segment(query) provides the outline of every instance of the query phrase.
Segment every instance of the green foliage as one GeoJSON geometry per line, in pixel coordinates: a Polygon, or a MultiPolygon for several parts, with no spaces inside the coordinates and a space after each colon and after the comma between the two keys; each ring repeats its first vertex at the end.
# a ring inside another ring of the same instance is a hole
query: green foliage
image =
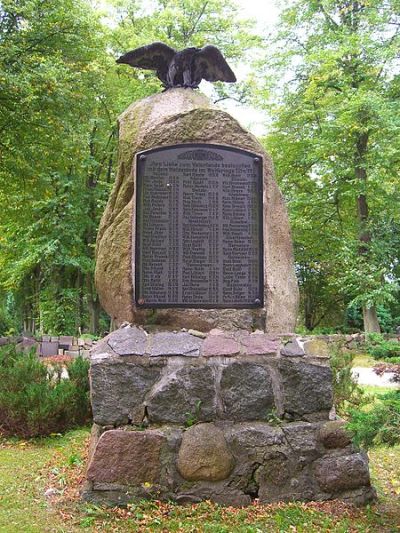
{"type": "Polygon", "coordinates": [[[292,0],[282,12],[271,60],[265,65],[266,79],[262,102],[269,98],[269,109],[273,116],[272,130],[265,142],[276,164],[278,179],[287,199],[295,246],[295,255],[300,285],[303,316],[307,328],[337,323],[350,302],[370,311],[374,318],[377,305],[392,305],[398,295],[400,220],[395,190],[398,186],[400,145],[397,133],[400,126],[398,55],[400,36],[398,31],[399,13],[397,0],[368,2],[292,0]]]}
{"type": "Polygon", "coordinates": [[[400,443],[400,391],[396,390],[383,395],[379,395],[377,400],[369,410],[350,410],[350,420],[347,426],[354,434],[354,442],[358,445],[367,448],[376,445],[383,444],[393,446],[400,443]]]}
{"type": "MultiPolygon", "coordinates": [[[[389,306],[377,305],[376,310],[382,332],[391,333],[397,325],[396,310],[389,306]]],[[[343,331],[358,331],[363,329],[363,319],[361,307],[354,305],[349,305],[345,312],[343,331]]]]}
{"type": "Polygon", "coordinates": [[[0,351],[0,431],[5,434],[26,437],[41,436],[63,431],[71,427],[82,425],[90,420],[90,407],[88,374],[89,362],[79,357],[73,360],[67,367],[69,379],[62,378],[62,368],[55,365],[47,366],[40,361],[35,353],[17,352],[12,345],[0,351]]]}
{"type": "Polygon", "coordinates": [[[355,356],[353,352],[346,350],[339,344],[334,344],[330,351],[330,364],[333,375],[334,403],[336,411],[340,416],[347,417],[350,407],[359,407],[370,401],[352,375],[353,360],[355,356]]]}
{"type": "Polygon", "coordinates": [[[370,334],[367,338],[366,345],[366,349],[367,353],[376,359],[382,359],[387,360],[390,362],[394,362],[392,358],[396,358],[400,357],[400,343],[395,340],[385,340],[383,336],[378,334],[370,334]]]}
{"type": "Polygon", "coordinates": [[[196,400],[195,405],[194,412],[188,412],[184,414],[186,418],[184,423],[185,427],[189,428],[197,423],[198,423],[200,417],[201,407],[201,400],[196,400]]]}
{"type": "Polygon", "coordinates": [[[0,290],[13,295],[15,302],[14,322],[33,333],[38,329],[54,334],[75,334],[80,330],[99,335],[108,329],[108,322],[101,317],[101,309],[94,285],[94,256],[97,227],[115,177],[117,133],[116,127],[117,117],[131,103],[160,90],[160,84],[154,73],[115,65],[115,57],[132,48],[160,39],[177,48],[192,45],[202,45],[209,41],[221,47],[229,59],[236,60],[258,40],[248,30],[251,24],[239,20],[234,0],[157,0],[150,6],[143,0],[110,0],[100,9],[85,0],[55,0],[50,3],[39,0],[9,0],[1,3],[0,22],[0,244],[0,290]]]}

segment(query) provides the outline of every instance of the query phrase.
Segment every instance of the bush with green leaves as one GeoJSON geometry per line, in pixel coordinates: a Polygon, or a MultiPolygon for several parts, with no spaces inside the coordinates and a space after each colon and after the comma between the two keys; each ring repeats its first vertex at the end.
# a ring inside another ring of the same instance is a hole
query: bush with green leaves
{"type": "Polygon", "coordinates": [[[350,408],[360,407],[370,400],[363,390],[357,383],[352,374],[353,359],[355,355],[354,352],[344,349],[343,345],[336,343],[330,349],[330,364],[333,375],[334,404],[336,411],[340,416],[347,417],[350,408]]]}
{"type": "Polygon", "coordinates": [[[60,432],[87,423],[91,417],[88,374],[89,362],[81,357],[72,360],[67,366],[68,378],[62,375],[61,368],[55,364],[47,365],[40,361],[34,352],[26,353],[17,351],[14,346],[7,346],[0,351],[0,432],[6,435],[14,435],[26,438],[47,435],[60,432]]]}
{"type": "Polygon", "coordinates": [[[393,446],[400,443],[400,390],[395,390],[385,394],[379,395],[377,400],[369,410],[350,410],[350,420],[347,426],[349,430],[353,433],[353,440],[356,444],[365,448],[369,448],[372,446],[382,444],[393,446]]]}
{"type": "Polygon", "coordinates": [[[366,342],[366,347],[367,353],[376,359],[391,360],[392,358],[396,358],[400,357],[400,343],[396,340],[387,340],[380,334],[373,333],[368,335],[366,342]]]}

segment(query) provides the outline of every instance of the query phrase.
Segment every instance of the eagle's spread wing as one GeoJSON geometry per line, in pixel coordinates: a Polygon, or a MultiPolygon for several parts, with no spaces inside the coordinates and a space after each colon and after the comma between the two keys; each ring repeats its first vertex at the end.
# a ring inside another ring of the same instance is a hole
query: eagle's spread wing
{"type": "Polygon", "coordinates": [[[219,49],[214,46],[208,45],[199,50],[194,59],[195,79],[199,79],[203,78],[208,81],[215,82],[213,81],[236,82],[236,78],[235,75],[229,66],[219,49]]]}
{"type": "Polygon", "coordinates": [[[121,63],[128,64],[134,67],[151,70],[156,70],[162,72],[166,72],[170,63],[176,52],[174,49],[160,42],[155,42],[153,43],[133,50],[120,57],[116,62],[121,63]]]}

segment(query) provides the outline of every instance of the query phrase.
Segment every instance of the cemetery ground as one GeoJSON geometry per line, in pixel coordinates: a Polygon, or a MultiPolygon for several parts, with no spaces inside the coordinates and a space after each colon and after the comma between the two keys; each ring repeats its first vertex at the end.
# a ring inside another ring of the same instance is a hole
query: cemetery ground
{"type": "Polygon", "coordinates": [[[248,532],[324,531],[335,532],[391,532],[400,531],[400,445],[391,448],[375,447],[369,451],[373,483],[377,490],[379,498],[377,503],[365,508],[356,508],[337,501],[325,502],[260,505],[256,504],[241,509],[227,508],[206,502],[194,505],[180,506],[172,503],[150,502],[140,502],[125,509],[106,509],[82,502],[78,493],[83,482],[90,428],[81,428],[62,435],[56,434],[47,438],[27,440],[15,439],[0,439],[0,532],[25,532],[121,531],[248,532]]]}

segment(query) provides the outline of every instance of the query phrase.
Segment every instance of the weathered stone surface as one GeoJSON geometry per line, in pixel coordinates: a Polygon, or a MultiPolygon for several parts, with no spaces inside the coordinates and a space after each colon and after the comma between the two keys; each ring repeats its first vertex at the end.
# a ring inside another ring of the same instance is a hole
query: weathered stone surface
{"type": "Polygon", "coordinates": [[[311,340],[307,340],[304,344],[304,350],[307,355],[312,356],[325,357],[329,357],[329,352],[328,343],[321,339],[313,339],[311,340]]]}
{"type": "Polygon", "coordinates": [[[122,362],[112,362],[92,364],[90,370],[91,398],[94,421],[101,425],[122,425],[131,422],[138,424],[142,422],[144,414],[144,407],[143,402],[146,394],[160,377],[162,367],[157,365],[151,366],[145,366],[120,360],[122,362]]]}
{"type": "Polygon", "coordinates": [[[103,306],[116,323],[120,324],[124,321],[144,323],[152,313],[152,321],[176,327],[184,327],[207,331],[217,326],[229,329],[240,327],[247,329],[254,327],[264,328],[264,321],[268,332],[293,331],[297,312],[298,290],[294,273],[292,248],[287,213],[282,196],[274,180],[271,161],[256,138],[242,128],[238,122],[225,112],[217,109],[211,109],[209,101],[199,93],[178,88],[149,97],[131,105],[119,118],[119,153],[118,174],[99,228],[96,255],[96,286],[103,306]],[[132,246],[132,223],[134,212],[133,196],[135,174],[132,169],[134,155],[139,151],[165,145],[179,144],[185,142],[199,142],[224,144],[253,151],[263,157],[264,178],[265,264],[265,310],[233,310],[161,309],[154,312],[135,309],[133,305],[132,246]]]}
{"type": "Polygon", "coordinates": [[[314,464],[314,470],[317,481],[322,490],[328,493],[333,494],[348,490],[370,485],[370,480],[368,466],[368,460],[365,454],[357,453],[357,454],[335,457],[328,457],[317,460],[314,464]]]}
{"type": "Polygon", "coordinates": [[[277,486],[285,484],[291,474],[291,467],[290,460],[287,454],[280,451],[273,451],[265,456],[262,467],[258,468],[256,475],[256,480],[259,486],[267,485],[270,486],[272,485],[277,486]]]}
{"type": "Polygon", "coordinates": [[[132,327],[128,325],[117,330],[110,334],[108,341],[109,346],[119,355],[144,355],[146,351],[147,334],[142,330],[136,327],[132,327]]]}
{"type": "Polygon", "coordinates": [[[150,352],[150,356],[163,356],[174,355],[197,356],[200,354],[200,348],[203,343],[202,339],[185,332],[174,333],[168,332],[154,334],[152,337],[150,352]]]}
{"type": "Polygon", "coordinates": [[[17,352],[23,352],[21,351],[28,352],[34,350],[39,353],[39,344],[34,338],[30,337],[23,337],[21,341],[16,344],[15,348],[17,352]]]}
{"type": "Polygon", "coordinates": [[[266,447],[284,445],[285,437],[282,428],[273,426],[264,422],[255,422],[251,423],[245,422],[235,424],[229,431],[230,436],[229,441],[232,447],[238,451],[248,448],[254,450],[259,448],[264,451],[266,447]]]}
{"type": "Polygon", "coordinates": [[[288,357],[300,357],[305,355],[305,353],[303,349],[300,345],[297,339],[292,339],[284,345],[284,346],[281,350],[281,355],[288,357]]]}
{"type": "MultiPolygon", "coordinates": [[[[227,505],[246,505],[256,498],[263,502],[340,498],[359,505],[373,500],[376,494],[370,485],[367,458],[362,454],[356,453],[340,420],[326,421],[332,403],[331,374],[326,361],[312,357],[284,357],[279,352],[273,355],[241,353],[228,357],[190,357],[172,354],[168,357],[150,355],[151,341],[160,333],[148,333],[146,354],[119,356],[115,350],[123,351],[118,341],[111,347],[108,341],[115,335],[120,338],[116,331],[92,349],[91,372],[93,407],[95,421],[90,444],[90,472],[83,498],[98,503],[123,504],[144,498],[193,502],[207,499],[227,505]],[[113,425],[125,425],[131,422],[148,426],[146,431],[130,431],[131,426],[112,430],[113,425]],[[183,426],[190,422],[195,424],[185,431],[183,426]]],[[[242,346],[252,334],[243,331],[229,332],[217,330],[211,336],[230,339],[242,346]]],[[[196,342],[204,342],[201,338],[193,337],[196,342]]],[[[169,337],[160,337],[164,344],[169,337]]],[[[256,335],[264,340],[262,331],[256,335]]],[[[175,340],[180,334],[170,334],[175,340]]]]}
{"type": "Polygon", "coordinates": [[[226,335],[216,334],[218,335],[210,335],[206,338],[202,347],[202,355],[207,357],[210,356],[216,356],[220,355],[227,356],[232,356],[237,355],[240,351],[240,345],[232,338],[226,335]]]}
{"type": "Polygon", "coordinates": [[[101,434],[88,469],[87,477],[89,481],[100,483],[114,483],[130,485],[148,483],[158,483],[160,478],[160,453],[164,438],[161,432],[154,430],[149,430],[141,432],[117,430],[111,430],[101,434]]]}
{"type": "Polygon", "coordinates": [[[186,365],[165,374],[160,382],[153,388],[146,401],[148,415],[151,422],[162,423],[162,422],[184,424],[188,419],[193,417],[199,421],[209,421],[215,419],[216,415],[216,396],[214,374],[212,368],[205,366],[196,366],[186,365]]]}
{"type": "Polygon", "coordinates": [[[223,368],[220,384],[221,392],[220,394],[223,407],[222,417],[224,418],[236,421],[255,420],[267,420],[271,411],[275,406],[271,377],[268,368],[256,363],[248,362],[235,362],[223,368]]]}
{"type": "Polygon", "coordinates": [[[163,425],[160,429],[142,432],[114,430],[101,434],[102,428],[96,427],[92,435],[91,449],[96,450],[90,463],[90,476],[83,497],[96,503],[121,504],[144,498],[175,500],[180,503],[201,501],[207,499],[226,505],[240,506],[249,504],[255,497],[263,502],[340,498],[348,502],[361,505],[373,500],[376,496],[369,482],[367,459],[363,454],[352,453],[350,449],[327,452],[319,442],[319,435],[322,423],[293,422],[276,428],[264,422],[238,423],[220,422],[195,425],[185,431],[181,428],[163,425]],[[113,432],[117,435],[102,440],[103,436],[113,432]],[[142,441],[143,434],[150,434],[151,439],[142,441]],[[125,438],[138,440],[125,442],[125,438]],[[140,450],[141,461],[136,457],[140,450]]]}
{"type": "Polygon", "coordinates": [[[322,452],[319,445],[318,436],[318,430],[321,424],[315,424],[304,422],[294,422],[294,423],[283,425],[282,428],[286,441],[290,449],[296,454],[298,462],[302,465],[314,460],[321,456],[322,452]]]}
{"type": "Polygon", "coordinates": [[[304,360],[282,359],[279,364],[279,369],[282,381],[283,397],[284,409],[287,416],[293,419],[301,419],[310,414],[318,414],[317,419],[326,419],[333,403],[332,382],[332,373],[329,366],[305,363],[304,360]]]}
{"type": "Polygon", "coordinates": [[[233,456],[229,450],[222,431],[213,424],[199,424],[190,428],[183,434],[182,443],[178,454],[177,467],[183,478],[192,481],[202,480],[215,481],[223,480],[229,476],[234,464],[233,456]]]}
{"type": "Polygon", "coordinates": [[[278,349],[278,342],[272,339],[266,335],[257,333],[252,334],[247,336],[242,336],[240,340],[243,348],[243,353],[250,355],[276,354],[278,349]]]}
{"type": "Polygon", "coordinates": [[[351,444],[351,434],[346,428],[346,422],[343,420],[334,420],[325,423],[320,429],[319,434],[319,438],[322,444],[327,448],[343,448],[351,444]]]}

